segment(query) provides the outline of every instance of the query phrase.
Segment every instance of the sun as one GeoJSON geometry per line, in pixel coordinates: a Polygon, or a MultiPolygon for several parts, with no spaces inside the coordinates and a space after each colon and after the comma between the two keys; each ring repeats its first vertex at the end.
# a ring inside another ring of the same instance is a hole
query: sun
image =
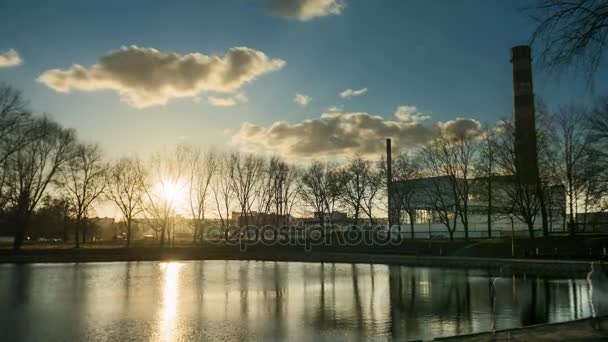
{"type": "Polygon", "coordinates": [[[187,201],[188,194],[186,184],[183,180],[178,178],[179,179],[164,179],[156,183],[154,190],[155,194],[161,199],[169,205],[170,205],[177,209],[182,208],[187,201]]]}

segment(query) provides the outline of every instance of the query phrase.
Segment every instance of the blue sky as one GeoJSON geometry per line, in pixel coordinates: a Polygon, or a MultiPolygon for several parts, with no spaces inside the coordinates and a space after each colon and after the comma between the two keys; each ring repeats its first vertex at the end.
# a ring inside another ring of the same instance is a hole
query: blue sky
{"type": "MultiPolygon", "coordinates": [[[[333,13],[303,21],[271,13],[268,0],[184,1],[66,1],[0,0],[0,53],[14,48],[24,62],[20,66],[0,68],[0,80],[23,90],[35,111],[49,113],[62,124],[76,129],[82,139],[99,143],[111,157],[136,152],[143,154],[170,149],[182,141],[203,146],[228,146],[245,121],[263,128],[283,119],[293,125],[308,119],[315,120],[331,106],[340,106],[343,113],[362,112],[381,116],[393,121],[397,106],[415,106],[418,111],[432,116],[424,125],[464,117],[490,123],[510,115],[512,109],[510,47],[528,42],[534,25],[521,10],[531,1],[472,0],[455,1],[381,0],[344,0],[340,13],[333,13]],[[232,47],[244,46],[286,63],[282,68],[257,76],[234,91],[246,94],[248,102],[228,107],[212,106],[205,97],[212,94],[203,92],[195,97],[171,98],[167,104],[136,108],[121,100],[115,90],[59,92],[35,80],[49,69],[69,69],[74,63],[89,67],[111,51],[132,45],[182,54],[195,53],[224,56],[232,47]],[[339,96],[342,90],[367,88],[367,93],[346,99],[339,96]],[[297,93],[310,96],[312,100],[306,107],[293,102],[297,93]]],[[[597,76],[594,92],[586,86],[585,79],[569,73],[557,78],[535,70],[535,91],[552,109],[569,102],[589,102],[594,95],[606,94],[608,75],[605,66],[597,76]]]]}

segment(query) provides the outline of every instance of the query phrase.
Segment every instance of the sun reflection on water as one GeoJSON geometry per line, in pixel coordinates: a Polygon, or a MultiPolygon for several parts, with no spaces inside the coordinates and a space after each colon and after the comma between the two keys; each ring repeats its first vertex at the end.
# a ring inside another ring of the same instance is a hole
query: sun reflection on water
{"type": "Polygon", "coordinates": [[[163,273],[163,287],[162,302],[159,315],[160,319],[159,323],[160,327],[160,332],[159,341],[173,341],[174,337],[176,318],[179,281],[179,272],[182,265],[181,263],[171,262],[161,263],[160,266],[163,273]]]}

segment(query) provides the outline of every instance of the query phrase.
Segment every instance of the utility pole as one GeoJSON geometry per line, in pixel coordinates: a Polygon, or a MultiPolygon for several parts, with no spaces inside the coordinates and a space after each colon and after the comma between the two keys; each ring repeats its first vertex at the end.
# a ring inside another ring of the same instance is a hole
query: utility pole
{"type": "Polygon", "coordinates": [[[391,143],[391,139],[387,137],[386,142],[386,157],[387,163],[386,167],[387,185],[387,190],[388,212],[388,218],[389,232],[394,224],[394,206],[392,194],[392,160],[391,143]]]}

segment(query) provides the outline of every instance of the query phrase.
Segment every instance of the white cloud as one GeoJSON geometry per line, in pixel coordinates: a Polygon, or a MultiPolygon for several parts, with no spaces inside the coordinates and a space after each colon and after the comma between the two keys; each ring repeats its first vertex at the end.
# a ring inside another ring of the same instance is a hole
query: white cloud
{"type": "Polygon", "coordinates": [[[325,110],[328,112],[342,112],[343,110],[342,106],[335,105],[330,107],[329,107],[325,110]]]}
{"type": "Polygon", "coordinates": [[[354,90],[356,89],[347,89],[343,91],[340,93],[340,97],[344,98],[348,98],[354,96],[358,96],[366,94],[368,90],[367,88],[361,88],[361,89],[354,90]]]}
{"type": "Polygon", "coordinates": [[[306,106],[310,103],[312,99],[310,96],[302,94],[296,94],[293,100],[296,104],[298,104],[302,106],[306,106]]]}
{"type": "Polygon", "coordinates": [[[439,122],[438,127],[440,128],[444,135],[450,138],[463,138],[468,139],[473,138],[478,136],[482,133],[481,128],[481,123],[477,120],[458,117],[458,118],[444,122],[439,122]]]}
{"type": "Polygon", "coordinates": [[[308,21],[315,18],[332,15],[340,15],[346,6],[344,0],[268,0],[268,7],[273,15],[281,17],[303,21],[308,21]]]}
{"type": "Polygon", "coordinates": [[[207,99],[210,104],[214,106],[221,106],[225,107],[230,106],[234,106],[239,104],[243,104],[248,102],[248,97],[243,93],[239,93],[234,96],[223,97],[213,96],[208,96],[207,99]]]}
{"type": "Polygon", "coordinates": [[[12,67],[21,65],[23,61],[22,60],[17,51],[13,49],[9,49],[9,50],[2,53],[0,53],[0,68],[5,67],[12,67]]]}
{"type": "Polygon", "coordinates": [[[272,153],[279,154],[288,159],[293,160],[319,159],[326,158],[344,158],[359,154],[370,157],[378,157],[384,153],[385,147],[385,139],[390,136],[398,147],[405,149],[417,148],[439,134],[456,134],[470,130],[479,130],[479,124],[476,120],[460,118],[443,123],[439,122],[432,125],[423,125],[419,123],[389,120],[382,117],[363,112],[344,113],[340,112],[325,112],[318,118],[306,120],[296,123],[289,123],[285,121],[277,121],[266,127],[247,122],[242,125],[239,131],[233,135],[232,142],[246,152],[272,153]]]}
{"type": "Polygon", "coordinates": [[[427,114],[418,111],[417,107],[413,106],[402,105],[398,107],[395,113],[395,117],[399,120],[404,122],[419,123],[427,120],[431,118],[431,116],[427,114]]]}
{"type": "Polygon", "coordinates": [[[110,52],[101,58],[97,64],[87,67],[76,64],[65,70],[55,69],[45,71],[37,80],[58,92],[67,93],[73,90],[91,91],[102,90],[113,90],[120,94],[121,99],[134,107],[139,108],[165,104],[172,98],[195,97],[204,91],[225,92],[234,92],[247,83],[251,82],[261,75],[284,68],[285,61],[278,59],[271,59],[263,52],[246,47],[233,47],[223,56],[194,53],[183,54],[159,51],[155,49],[131,46],[110,52]]]}

